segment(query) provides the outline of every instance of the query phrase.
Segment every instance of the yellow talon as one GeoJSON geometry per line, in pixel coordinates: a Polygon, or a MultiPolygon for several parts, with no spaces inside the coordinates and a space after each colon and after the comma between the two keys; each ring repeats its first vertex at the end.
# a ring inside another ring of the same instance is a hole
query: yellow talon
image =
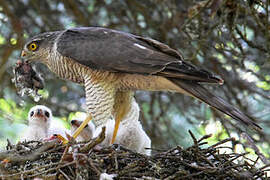
{"type": "Polygon", "coordinates": [[[55,135],[58,137],[56,138],[62,141],[62,144],[67,144],[69,141],[59,134],[55,135]]]}

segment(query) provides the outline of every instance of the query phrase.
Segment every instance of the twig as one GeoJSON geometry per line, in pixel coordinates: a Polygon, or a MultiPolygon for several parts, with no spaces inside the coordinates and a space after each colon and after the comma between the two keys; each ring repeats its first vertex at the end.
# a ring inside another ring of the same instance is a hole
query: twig
{"type": "Polygon", "coordinates": [[[207,8],[208,4],[213,0],[208,0],[200,10],[185,22],[181,27],[181,29],[184,29],[187,24],[188,24],[196,17],[203,11],[207,8]]]}
{"type": "Polygon", "coordinates": [[[188,131],[192,138],[195,146],[198,146],[198,142],[193,133],[189,130],[188,131]]]}
{"type": "Polygon", "coordinates": [[[268,164],[269,163],[266,157],[261,153],[259,149],[255,144],[253,140],[248,134],[243,132],[242,134],[241,132],[241,136],[248,142],[247,145],[255,151],[255,152],[262,161],[264,164],[268,164]]]}
{"type": "Polygon", "coordinates": [[[49,149],[50,149],[60,144],[56,141],[58,140],[53,140],[55,141],[46,142],[40,147],[29,154],[25,155],[20,155],[16,153],[11,153],[10,151],[4,152],[0,152],[0,160],[4,160],[5,159],[10,162],[13,163],[23,163],[27,161],[33,161],[39,158],[41,154],[49,149]]]}
{"type": "Polygon", "coordinates": [[[18,178],[22,176],[20,175],[25,175],[33,173],[41,169],[45,169],[52,166],[58,165],[59,164],[58,162],[56,163],[49,164],[42,166],[38,167],[33,169],[21,172],[15,173],[11,174],[13,173],[3,174],[1,174],[0,177],[3,178],[18,178]]]}
{"type": "Polygon", "coordinates": [[[68,180],[72,180],[68,177],[68,175],[64,173],[61,169],[57,170],[68,180]]]}
{"type": "Polygon", "coordinates": [[[88,159],[87,159],[90,165],[96,173],[98,177],[99,176],[100,176],[101,173],[98,169],[93,163],[93,162],[90,158],[88,159]]]}
{"type": "Polygon", "coordinates": [[[102,142],[105,138],[105,133],[106,127],[102,127],[102,131],[97,138],[96,138],[92,141],[88,142],[90,143],[85,144],[85,146],[81,148],[80,148],[79,152],[84,153],[88,153],[90,150],[91,149],[102,142]]]}
{"type": "Polygon", "coordinates": [[[49,169],[36,174],[28,176],[29,178],[34,177],[36,177],[40,175],[45,174],[52,171],[57,170],[64,167],[72,165],[76,163],[75,161],[71,161],[73,162],[66,163],[61,165],[54,168],[49,169]]]}
{"type": "Polygon", "coordinates": [[[214,148],[220,145],[230,141],[235,141],[235,138],[228,138],[223,140],[222,140],[215,144],[209,147],[208,150],[210,148],[214,148]]]}
{"type": "Polygon", "coordinates": [[[201,138],[198,140],[196,141],[199,143],[202,141],[207,139],[211,137],[213,135],[211,134],[207,135],[205,135],[201,138]]]}

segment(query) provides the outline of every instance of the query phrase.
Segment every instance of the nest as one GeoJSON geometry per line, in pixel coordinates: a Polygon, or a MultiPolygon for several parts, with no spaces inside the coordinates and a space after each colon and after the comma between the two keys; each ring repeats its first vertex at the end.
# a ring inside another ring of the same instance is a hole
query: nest
{"type": "Polygon", "coordinates": [[[190,132],[193,138],[194,145],[186,149],[184,149],[178,146],[167,151],[156,151],[153,156],[148,156],[137,153],[119,145],[114,145],[107,147],[101,148],[97,145],[104,140],[105,127],[99,137],[88,142],[77,143],[73,141],[66,145],[62,145],[59,141],[55,140],[47,142],[31,141],[27,142],[21,142],[15,145],[7,144],[7,150],[0,153],[0,158],[2,162],[0,167],[2,179],[28,179],[36,177],[44,179],[98,179],[105,176],[114,179],[200,179],[267,179],[266,175],[266,171],[267,166],[260,168],[255,167],[256,162],[250,164],[245,158],[246,153],[242,154],[233,153],[229,154],[220,154],[219,150],[225,146],[224,143],[234,141],[232,137],[219,142],[216,144],[206,148],[201,147],[206,144],[205,140],[211,136],[205,136],[198,140],[194,138],[193,134],[190,132]],[[241,158],[243,160],[236,161],[241,158]]]}

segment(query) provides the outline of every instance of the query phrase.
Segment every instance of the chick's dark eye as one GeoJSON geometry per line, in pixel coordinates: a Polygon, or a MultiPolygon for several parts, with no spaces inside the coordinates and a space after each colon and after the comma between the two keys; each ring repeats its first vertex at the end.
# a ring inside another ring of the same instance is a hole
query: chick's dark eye
{"type": "Polygon", "coordinates": [[[45,116],[49,118],[50,117],[50,113],[47,111],[45,111],[45,116]]]}
{"type": "Polygon", "coordinates": [[[30,116],[31,118],[34,114],[34,111],[31,111],[30,116]]]}

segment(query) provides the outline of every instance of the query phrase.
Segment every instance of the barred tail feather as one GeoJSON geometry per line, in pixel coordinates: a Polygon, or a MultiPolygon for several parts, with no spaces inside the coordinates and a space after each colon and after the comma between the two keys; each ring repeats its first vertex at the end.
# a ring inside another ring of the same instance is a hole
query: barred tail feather
{"type": "Polygon", "coordinates": [[[222,98],[215,95],[198,83],[190,81],[181,80],[171,78],[173,79],[169,79],[192,96],[195,97],[213,107],[235,119],[245,124],[246,125],[251,126],[255,129],[257,130],[261,130],[262,128],[252,120],[252,118],[242,112],[238,109],[234,107],[223,99],[222,98]]]}

